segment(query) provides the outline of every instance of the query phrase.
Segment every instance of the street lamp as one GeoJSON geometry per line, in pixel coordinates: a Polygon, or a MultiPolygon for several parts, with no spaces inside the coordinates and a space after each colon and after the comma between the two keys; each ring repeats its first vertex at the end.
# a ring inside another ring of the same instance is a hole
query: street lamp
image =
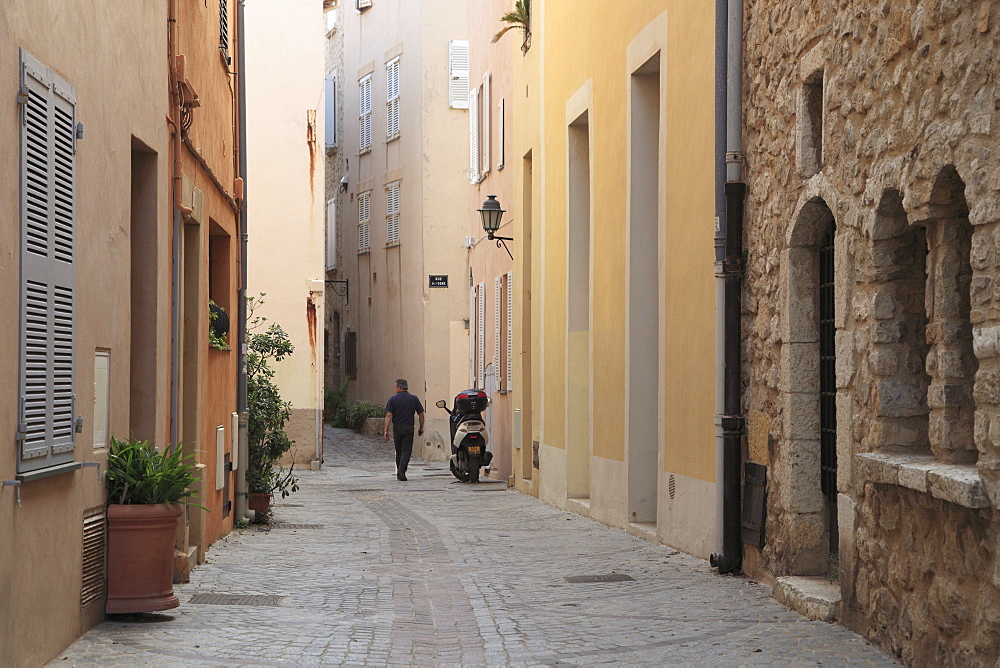
{"type": "Polygon", "coordinates": [[[502,216],[505,212],[501,207],[500,203],[496,199],[496,195],[488,195],[481,208],[477,210],[481,216],[483,228],[487,235],[488,240],[495,240],[498,248],[502,245],[513,261],[513,257],[505,243],[506,239],[513,241],[513,238],[494,235],[499,227],[502,216]]]}

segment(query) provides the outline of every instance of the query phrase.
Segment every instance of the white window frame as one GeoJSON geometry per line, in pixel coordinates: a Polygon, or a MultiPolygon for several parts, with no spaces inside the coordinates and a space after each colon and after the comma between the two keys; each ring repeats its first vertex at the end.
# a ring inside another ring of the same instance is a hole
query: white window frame
{"type": "Polygon", "coordinates": [[[506,322],[506,347],[507,351],[506,370],[506,389],[509,393],[513,388],[513,317],[514,309],[513,286],[513,270],[506,273],[506,287],[507,291],[506,298],[507,317],[506,322]]]}
{"type": "Polygon", "coordinates": [[[399,101],[400,95],[400,78],[399,73],[400,63],[400,59],[398,56],[386,63],[386,84],[387,132],[386,136],[388,141],[392,140],[399,137],[400,133],[399,101]]]}
{"type": "Polygon", "coordinates": [[[494,276],[494,347],[493,364],[495,376],[496,389],[501,392],[504,388],[503,382],[504,370],[501,365],[502,357],[502,346],[501,342],[502,330],[502,301],[503,279],[501,275],[494,276]]]}
{"type": "Polygon", "coordinates": [[[386,246],[397,246],[400,242],[399,226],[400,220],[400,181],[396,181],[389,183],[386,187],[386,229],[387,237],[386,246]]]}
{"type": "Polygon", "coordinates": [[[337,215],[336,202],[336,198],[327,200],[326,217],[326,270],[336,269],[337,264],[337,236],[336,219],[337,215]]]}
{"type": "Polygon", "coordinates": [[[476,358],[477,324],[476,326],[477,312],[477,290],[475,286],[470,286],[469,338],[469,386],[473,388],[476,387],[476,380],[478,376],[476,358]]]}
{"type": "Polygon", "coordinates": [[[491,85],[491,74],[487,71],[483,76],[481,107],[481,130],[480,134],[481,138],[481,163],[480,172],[481,176],[485,176],[491,169],[491,85]]]}
{"type": "Polygon", "coordinates": [[[497,147],[498,151],[497,162],[497,170],[502,170],[505,165],[505,121],[504,117],[505,101],[502,97],[498,104],[498,138],[497,147]]]}
{"type": "Polygon", "coordinates": [[[470,183],[475,184],[480,181],[480,161],[479,146],[480,142],[479,127],[479,87],[470,89],[468,96],[469,122],[469,146],[470,150],[469,159],[469,173],[470,183]]]}
{"type": "Polygon", "coordinates": [[[367,191],[360,194],[358,198],[359,213],[358,224],[359,235],[358,236],[358,254],[370,252],[370,232],[371,192],[367,191]]]}
{"type": "Polygon", "coordinates": [[[363,77],[359,80],[359,88],[360,106],[359,113],[360,135],[360,145],[359,154],[363,154],[371,151],[372,145],[372,97],[371,93],[372,75],[368,74],[363,77]]]}

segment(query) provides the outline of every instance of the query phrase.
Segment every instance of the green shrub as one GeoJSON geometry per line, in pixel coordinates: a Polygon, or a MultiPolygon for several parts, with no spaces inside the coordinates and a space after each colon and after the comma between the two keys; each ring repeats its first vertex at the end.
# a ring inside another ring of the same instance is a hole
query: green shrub
{"type": "Polygon", "coordinates": [[[339,388],[325,388],[324,393],[324,420],[331,423],[336,421],[336,417],[341,406],[346,403],[346,393],[348,384],[348,380],[344,379],[339,388]]]}
{"type": "Polygon", "coordinates": [[[112,504],[165,504],[178,503],[205,508],[188,500],[199,495],[189,487],[198,479],[194,474],[195,466],[193,454],[185,455],[180,447],[158,451],[152,443],[134,438],[120,440],[112,436],[108,456],[107,469],[103,475],[108,492],[108,501],[112,504]]]}
{"type": "Polygon", "coordinates": [[[384,407],[366,402],[360,401],[353,401],[341,404],[338,408],[334,421],[334,426],[349,428],[357,431],[361,431],[367,419],[375,417],[384,417],[386,413],[384,407]]]}

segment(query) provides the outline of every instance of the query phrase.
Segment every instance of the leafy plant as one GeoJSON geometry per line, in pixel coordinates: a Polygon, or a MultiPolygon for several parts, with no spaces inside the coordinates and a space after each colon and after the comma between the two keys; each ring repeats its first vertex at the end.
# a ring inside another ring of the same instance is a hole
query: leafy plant
{"type": "MultiPolygon", "coordinates": [[[[270,323],[262,333],[248,333],[247,343],[248,459],[246,476],[248,492],[253,493],[272,493],[279,490],[283,498],[298,490],[297,481],[292,475],[292,470],[274,469],[274,464],[295,443],[286,435],[285,426],[291,417],[291,403],[282,399],[279,389],[273,380],[275,373],[270,364],[280,362],[295,350],[287,334],[277,323],[270,323]]],[[[267,319],[253,312],[263,304],[264,292],[257,298],[247,298],[249,330],[265,325],[267,319]]]]}
{"type": "Polygon", "coordinates": [[[384,407],[366,402],[360,401],[352,401],[340,405],[337,412],[334,422],[334,426],[349,428],[359,432],[362,429],[366,420],[373,417],[384,417],[386,413],[384,407]]]}
{"type": "Polygon", "coordinates": [[[515,0],[514,10],[503,15],[500,20],[509,24],[502,29],[492,38],[491,42],[496,43],[504,34],[513,29],[518,29],[522,31],[523,37],[521,48],[522,53],[526,54],[530,47],[531,37],[531,0],[515,0]]]}
{"type": "Polygon", "coordinates": [[[229,319],[224,309],[212,300],[209,300],[209,345],[220,350],[230,350],[227,341],[229,326],[229,319]]]}
{"type": "Polygon", "coordinates": [[[168,448],[161,453],[150,442],[133,438],[120,440],[112,436],[104,478],[108,491],[110,504],[166,504],[179,503],[207,509],[188,500],[199,495],[189,487],[198,479],[194,474],[193,454],[185,455],[180,447],[168,448]]]}

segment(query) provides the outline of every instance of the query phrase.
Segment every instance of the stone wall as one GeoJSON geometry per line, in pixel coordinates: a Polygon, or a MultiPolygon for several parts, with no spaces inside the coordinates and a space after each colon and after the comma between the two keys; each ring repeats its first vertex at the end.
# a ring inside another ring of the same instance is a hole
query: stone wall
{"type": "Polygon", "coordinates": [[[950,0],[844,0],[839,2],[746,1],[744,100],[747,198],[744,377],[749,459],[768,466],[767,542],[762,550],[747,546],[745,571],[764,580],[788,574],[840,576],[845,622],[913,663],[993,663],[1000,654],[1000,519],[1000,323],[1000,65],[1000,3],[950,0]],[[820,378],[831,373],[835,387],[837,496],[824,495],[820,483],[820,378]],[[818,323],[820,246],[831,228],[834,232],[834,341],[823,344],[818,323]],[[835,366],[820,366],[820,345],[835,354],[835,366]]]}

